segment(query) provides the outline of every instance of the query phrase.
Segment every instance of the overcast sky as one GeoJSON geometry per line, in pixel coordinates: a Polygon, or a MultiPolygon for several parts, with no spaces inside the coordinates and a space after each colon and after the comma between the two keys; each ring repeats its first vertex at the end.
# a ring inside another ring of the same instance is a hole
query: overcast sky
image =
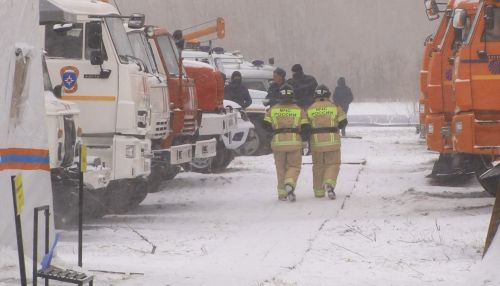
{"type": "Polygon", "coordinates": [[[363,101],[382,99],[401,100],[417,100],[419,95],[418,84],[418,75],[424,39],[435,30],[437,22],[433,23],[427,20],[422,1],[417,0],[224,0],[115,0],[123,15],[141,11],[146,14],[148,24],[163,25],[171,31],[181,28],[185,28],[222,16],[226,21],[226,39],[215,41],[214,46],[222,46],[229,50],[240,50],[247,58],[266,60],[271,57],[276,58],[276,65],[285,68],[288,73],[293,63],[301,63],[306,73],[313,75],[321,82],[334,89],[338,76],[345,76],[357,99],[363,101]]]}

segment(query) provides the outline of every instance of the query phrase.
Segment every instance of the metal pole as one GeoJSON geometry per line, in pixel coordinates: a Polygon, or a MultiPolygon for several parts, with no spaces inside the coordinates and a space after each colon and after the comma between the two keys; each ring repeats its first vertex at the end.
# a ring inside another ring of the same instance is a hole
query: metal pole
{"type": "MultiPolygon", "coordinates": [[[[48,254],[49,252],[49,242],[50,238],[49,235],[49,225],[50,221],[49,218],[50,214],[49,210],[49,206],[46,206],[45,211],[44,209],[45,221],[45,254],[48,254]]],[[[47,278],[45,278],[45,286],[49,286],[49,279],[47,278]]]]}
{"type": "Polygon", "coordinates": [[[37,268],[38,260],[37,256],[38,240],[38,212],[35,208],[34,215],[34,217],[33,246],[33,286],[37,286],[37,268]]]}
{"type": "MultiPolygon", "coordinates": [[[[83,196],[84,198],[83,189],[83,173],[81,169],[80,167],[79,177],[79,205],[78,232],[78,267],[82,267],[83,263],[82,262],[82,254],[83,234],[83,196]]],[[[80,162],[80,166],[81,168],[81,160],[80,162]]]]}
{"type": "Polygon", "coordinates": [[[15,184],[15,176],[11,176],[11,183],[13,199],[14,210],[16,230],[17,244],[18,248],[18,252],[20,271],[21,285],[23,286],[27,286],[26,273],[24,255],[24,251],[22,233],[21,220],[20,215],[18,215],[16,195],[15,184]]]}

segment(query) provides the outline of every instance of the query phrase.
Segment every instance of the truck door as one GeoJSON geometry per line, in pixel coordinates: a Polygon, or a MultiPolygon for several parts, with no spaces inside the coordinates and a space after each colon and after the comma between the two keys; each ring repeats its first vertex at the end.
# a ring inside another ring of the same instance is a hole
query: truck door
{"type": "Polygon", "coordinates": [[[103,29],[103,24],[101,20],[82,23],[45,25],[45,48],[48,57],[47,62],[51,79],[54,84],[62,84],[63,99],[77,102],[81,110],[81,126],[86,134],[114,133],[116,124],[116,109],[118,90],[118,60],[114,55],[114,51],[111,39],[106,29],[103,29]]]}
{"type": "Polygon", "coordinates": [[[500,110],[500,17],[500,7],[492,6],[485,6],[482,10],[480,18],[471,42],[470,60],[472,97],[473,110],[500,110]]]}

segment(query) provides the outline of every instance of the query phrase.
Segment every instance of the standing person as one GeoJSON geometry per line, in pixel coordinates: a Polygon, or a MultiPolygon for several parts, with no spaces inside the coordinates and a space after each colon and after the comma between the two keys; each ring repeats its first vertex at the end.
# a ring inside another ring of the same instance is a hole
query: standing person
{"type": "Polygon", "coordinates": [[[252,104],[252,100],[249,93],[248,89],[242,84],[242,77],[240,71],[234,71],[231,76],[231,80],[229,84],[224,88],[224,99],[229,100],[235,102],[240,105],[244,109],[245,109],[252,104]]]}
{"type": "Polygon", "coordinates": [[[264,103],[265,106],[271,106],[271,107],[278,103],[278,99],[280,95],[280,89],[283,84],[285,84],[286,78],[286,71],[281,68],[277,67],[273,72],[273,80],[268,90],[268,94],[266,96],[266,100],[264,103]]]}
{"type": "MultiPolygon", "coordinates": [[[[353,95],[351,90],[346,84],[345,78],[344,77],[340,77],[337,82],[337,86],[334,92],[332,100],[343,109],[346,114],[348,113],[349,105],[352,103],[353,99],[353,95]]],[[[341,128],[342,134],[342,136],[346,136],[346,131],[345,127],[341,128]]]]}
{"type": "Polygon", "coordinates": [[[347,124],[346,115],[342,108],[330,101],[331,91],[324,85],[319,85],[315,92],[314,102],[307,110],[307,116],[311,125],[310,134],[310,146],[312,151],[313,171],[313,185],[315,197],[320,198],[325,197],[325,193],[328,193],[328,197],[333,200],[336,199],[335,189],[338,175],[340,170],[341,158],[340,148],[341,146],[340,137],[338,134],[339,129],[345,128],[347,124]]]}
{"type": "Polygon", "coordinates": [[[292,78],[286,82],[291,85],[294,89],[295,96],[297,103],[301,108],[305,109],[313,103],[314,99],[314,94],[315,90],[318,85],[316,79],[312,76],[304,74],[302,66],[299,64],[295,64],[292,68],[292,78]]]}
{"type": "Polygon", "coordinates": [[[296,184],[300,173],[302,162],[302,139],[309,128],[305,112],[294,101],[294,94],[293,89],[290,85],[284,84],[280,91],[279,102],[267,111],[264,121],[264,128],[274,133],[271,145],[274,154],[278,183],[278,200],[284,200],[288,199],[293,202],[296,198],[295,193],[296,184]]]}

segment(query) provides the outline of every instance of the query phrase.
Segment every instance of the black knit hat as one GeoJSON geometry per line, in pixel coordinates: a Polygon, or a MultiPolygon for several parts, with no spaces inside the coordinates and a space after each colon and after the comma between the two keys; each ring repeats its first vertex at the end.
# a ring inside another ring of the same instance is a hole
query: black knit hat
{"type": "Polygon", "coordinates": [[[303,69],[301,65],[299,64],[294,64],[292,67],[291,71],[293,72],[297,72],[302,73],[303,71],[303,69]]]}
{"type": "Polygon", "coordinates": [[[278,75],[284,78],[286,77],[286,71],[284,69],[277,67],[279,68],[276,68],[273,72],[278,75]]]}

